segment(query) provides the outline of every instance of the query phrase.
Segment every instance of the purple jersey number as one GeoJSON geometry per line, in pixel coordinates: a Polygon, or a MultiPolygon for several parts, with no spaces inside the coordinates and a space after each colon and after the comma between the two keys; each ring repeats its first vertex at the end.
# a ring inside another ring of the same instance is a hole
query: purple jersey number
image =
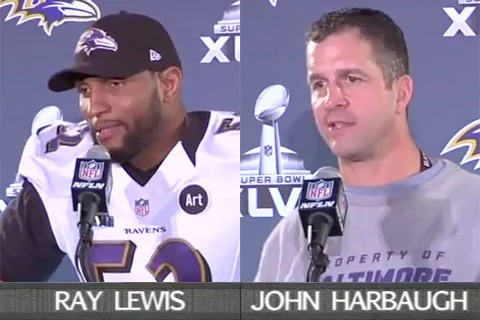
{"type": "MultiPolygon", "coordinates": [[[[210,269],[206,261],[198,250],[185,240],[177,238],[171,238],[161,243],[156,249],[146,266],[147,269],[152,275],[157,282],[162,282],[172,272],[176,282],[212,282],[210,269]]],[[[104,282],[104,273],[130,273],[132,268],[136,247],[135,243],[131,241],[94,241],[91,248],[90,258],[91,264],[91,271],[97,282],[104,282]]]]}
{"type": "Polygon", "coordinates": [[[240,129],[240,119],[239,114],[235,114],[234,117],[224,119],[220,125],[216,133],[217,134],[218,134],[231,131],[239,131],[240,129]]]}
{"type": "Polygon", "coordinates": [[[58,150],[59,146],[67,146],[74,147],[78,145],[89,131],[88,125],[84,124],[72,124],[69,126],[61,125],[57,127],[57,133],[56,137],[47,143],[46,146],[45,153],[50,153],[58,150]]]}

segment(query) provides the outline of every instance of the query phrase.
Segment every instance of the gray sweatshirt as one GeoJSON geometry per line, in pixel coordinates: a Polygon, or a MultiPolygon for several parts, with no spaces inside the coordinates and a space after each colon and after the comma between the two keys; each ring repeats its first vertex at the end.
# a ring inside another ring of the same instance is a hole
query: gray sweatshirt
{"type": "MultiPolygon", "coordinates": [[[[320,281],[325,282],[475,282],[480,280],[480,175],[470,173],[450,161],[441,159],[434,161],[434,165],[429,169],[404,180],[380,187],[345,187],[349,206],[343,237],[329,237],[325,251],[330,256],[330,264],[320,281]]],[[[255,282],[305,282],[310,257],[298,213],[294,212],[280,221],[269,236],[264,245],[255,282]]]]}

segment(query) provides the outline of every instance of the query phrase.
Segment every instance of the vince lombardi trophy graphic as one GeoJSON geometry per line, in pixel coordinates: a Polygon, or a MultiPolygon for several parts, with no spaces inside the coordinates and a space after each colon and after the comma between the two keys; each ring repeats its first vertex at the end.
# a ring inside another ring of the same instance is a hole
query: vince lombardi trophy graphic
{"type": "Polygon", "coordinates": [[[282,164],[281,147],[279,133],[278,120],[285,112],[290,100],[290,96],[286,88],[281,85],[273,85],[264,89],[260,94],[256,101],[255,108],[255,115],[256,119],[262,122],[262,129],[260,149],[259,170],[259,175],[278,175],[282,174],[282,164]]]}
{"type": "Polygon", "coordinates": [[[254,181],[256,176],[268,176],[272,177],[279,176],[300,176],[309,175],[312,173],[305,168],[303,161],[296,152],[281,145],[279,125],[279,120],[286,111],[290,101],[290,94],[284,86],[276,84],[266,87],[260,94],[256,100],[254,110],[254,116],[262,125],[260,141],[260,146],[249,150],[242,154],[240,171],[243,181],[254,181]]]}
{"type": "MultiPolygon", "coordinates": [[[[296,152],[281,145],[279,127],[279,120],[287,110],[290,100],[290,94],[284,86],[278,84],[269,86],[260,93],[254,105],[254,116],[261,124],[261,129],[260,145],[244,152],[241,157],[240,166],[240,196],[241,200],[240,209],[242,217],[261,218],[278,216],[285,216],[294,211],[297,202],[301,193],[304,176],[310,176],[311,172],[305,168],[304,162],[296,152]]],[[[248,137],[250,132],[243,130],[242,142],[252,138],[254,145],[259,137],[248,137]]],[[[288,131],[289,127],[283,128],[288,131]]]]}

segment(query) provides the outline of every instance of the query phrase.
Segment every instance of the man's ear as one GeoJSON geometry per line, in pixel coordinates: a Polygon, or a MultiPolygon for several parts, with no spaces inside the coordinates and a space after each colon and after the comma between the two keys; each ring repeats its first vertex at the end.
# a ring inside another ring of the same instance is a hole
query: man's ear
{"type": "Polygon", "coordinates": [[[396,80],[397,99],[396,103],[397,109],[397,113],[402,113],[406,114],[408,106],[412,100],[414,88],[413,80],[411,76],[407,75],[403,75],[396,80]]]}
{"type": "Polygon", "coordinates": [[[176,67],[170,67],[165,70],[156,74],[157,78],[157,84],[159,88],[159,92],[161,92],[162,97],[161,97],[164,103],[170,103],[178,98],[180,94],[181,86],[183,75],[182,71],[176,67]]]}

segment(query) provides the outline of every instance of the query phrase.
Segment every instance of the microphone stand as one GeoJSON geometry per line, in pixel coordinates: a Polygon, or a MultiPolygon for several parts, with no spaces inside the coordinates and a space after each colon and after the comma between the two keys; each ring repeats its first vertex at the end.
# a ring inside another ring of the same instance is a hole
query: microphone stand
{"type": "Polygon", "coordinates": [[[319,242],[314,242],[308,246],[311,253],[311,258],[306,278],[306,282],[318,283],[322,275],[326,270],[329,264],[329,258],[327,254],[323,253],[323,247],[319,242]]]}
{"type": "Polygon", "coordinates": [[[86,282],[97,282],[95,277],[92,274],[90,259],[90,250],[93,238],[93,233],[92,226],[95,225],[95,219],[98,214],[98,205],[101,200],[96,194],[87,192],[80,195],[78,207],[80,215],[80,220],[78,224],[79,230],[79,240],[77,244],[75,255],[75,261],[77,269],[81,271],[83,277],[86,282]]]}
{"type": "Polygon", "coordinates": [[[326,270],[329,264],[329,257],[323,252],[333,224],[333,219],[325,213],[318,212],[309,216],[308,223],[309,221],[309,236],[310,242],[308,245],[308,249],[311,254],[311,259],[306,278],[306,282],[319,282],[321,276],[326,270]]]}

